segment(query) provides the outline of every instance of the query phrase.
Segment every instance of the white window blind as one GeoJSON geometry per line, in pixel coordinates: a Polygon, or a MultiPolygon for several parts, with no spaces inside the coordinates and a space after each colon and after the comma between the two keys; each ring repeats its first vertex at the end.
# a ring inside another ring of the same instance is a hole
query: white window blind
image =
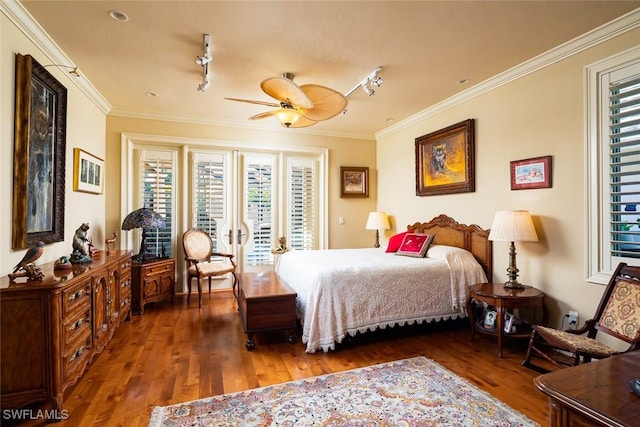
{"type": "Polygon", "coordinates": [[[618,81],[611,81],[609,88],[608,116],[609,120],[609,174],[610,182],[609,187],[611,238],[611,255],[615,257],[640,258],[640,78],[640,74],[618,81]]]}
{"type": "Polygon", "coordinates": [[[219,227],[227,221],[227,210],[225,201],[226,175],[227,177],[225,156],[221,154],[193,153],[193,204],[192,208],[193,216],[192,226],[205,231],[211,235],[213,242],[213,250],[218,252],[218,239],[223,237],[218,234],[220,231],[219,227]]]}
{"type": "Polygon", "coordinates": [[[288,196],[289,200],[288,219],[289,239],[288,248],[298,250],[308,250],[317,248],[318,219],[317,168],[315,160],[295,159],[289,159],[288,166],[288,196]]]}
{"type": "Polygon", "coordinates": [[[244,178],[245,192],[245,214],[246,222],[252,227],[253,243],[253,250],[247,253],[247,263],[254,266],[272,264],[274,259],[271,250],[275,218],[273,209],[274,185],[274,157],[248,156],[245,159],[245,174],[244,178]]]}
{"type": "Polygon", "coordinates": [[[175,185],[174,181],[175,173],[175,152],[164,151],[140,150],[139,175],[139,182],[140,186],[138,194],[139,205],[153,210],[165,218],[166,228],[160,229],[146,229],[146,244],[149,252],[158,256],[172,257],[172,239],[174,223],[174,197],[175,185]]]}

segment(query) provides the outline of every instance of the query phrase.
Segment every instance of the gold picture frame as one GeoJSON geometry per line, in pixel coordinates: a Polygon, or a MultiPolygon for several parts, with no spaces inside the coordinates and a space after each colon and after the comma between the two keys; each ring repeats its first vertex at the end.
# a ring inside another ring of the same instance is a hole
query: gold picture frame
{"type": "Polygon", "coordinates": [[[470,192],[475,191],[474,148],[474,119],[469,119],[426,135],[415,138],[416,185],[416,196],[423,196],[470,192]]]}
{"type": "Polygon", "coordinates": [[[104,160],[97,157],[79,148],[74,148],[74,162],[73,185],[74,191],[84,192],[96,194],[102,194],[104,186],[104,160]]]}
{"type": "Polygon", "coordinates": [[[67,94],[67,89],[30,55],[15,54],[15,103],[13,183],[12,230],[12,249],[22,249],[34,245],[39,241],[49,243],[64,241],[65,166],[67,94]]]}
{"type": "Polygon", "coordinates": [[[343,166],[340,167],[341,189],[341,198],[359,198],[357,197],[365,198],[369,196],[369,167],[359,167],[343,166]]]}

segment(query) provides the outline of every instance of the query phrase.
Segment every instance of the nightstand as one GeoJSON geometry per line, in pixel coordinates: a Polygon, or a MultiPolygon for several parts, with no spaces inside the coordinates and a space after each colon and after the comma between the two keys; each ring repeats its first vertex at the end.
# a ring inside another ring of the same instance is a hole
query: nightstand
{"type": "Polygon", "coordinates": [[[503,340],[505,336],[511,339],[530,339],[530,329],[519,324],[514,332],[505,332],[504,327],[506,313],[512,314],[515,309],[525,308],[534,310],[534,322],[539,310],[542,324],[546,322],[546,313],[543,302],[545,294],[536,288],[527,285],[522,288],[506,288],[503,283],[483,283],[469,286],[468,290],[466,307],[472,332],[471,339],[475,337],[476,332],[497,337],[498,357],[502,357],[503,351],[503,340]],[[476,316],[478,304],[484,302],[495,311],[495,323],[493,327],[485,325],[485,318],[476,316]]]}
{"type": "Polygon", "coordinates": [[[137,314],[143,314],[144,310],[144,305],[151,302],[157,302],[169,297],[173,303],[175,294],[175,260],[171,258],[165,258],[141,263],[133,262],[131,268],[132,282],[131,286],[132,298],[132,311],[137,314]]]}

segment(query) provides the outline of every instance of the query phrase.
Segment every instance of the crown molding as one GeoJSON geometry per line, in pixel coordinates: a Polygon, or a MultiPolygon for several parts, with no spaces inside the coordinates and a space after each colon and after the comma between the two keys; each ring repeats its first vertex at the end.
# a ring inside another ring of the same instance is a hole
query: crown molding
{"type": "Polygon", "coordinates": [[[506,84],[540,70],[625,33],[640,27],[640,7],[612,21],[560,45],[527,61],[509,69],[474,86],[413,115],[391,126],[380,131],[375,134],[376,140],[390,135],[467,101],[506,84]]]}
{"type": "MultiPolygon", "coordinates": [[[[20,2],[16,0],[0,0],[0,10],[26,37],[30,41],[37,47],[52,64],[61,64],[76,65],[52,39],[20,2]]],[[[106,116],[112,108],[110,104],[81,72],[81,77],[70,79],[106,116]]]]}

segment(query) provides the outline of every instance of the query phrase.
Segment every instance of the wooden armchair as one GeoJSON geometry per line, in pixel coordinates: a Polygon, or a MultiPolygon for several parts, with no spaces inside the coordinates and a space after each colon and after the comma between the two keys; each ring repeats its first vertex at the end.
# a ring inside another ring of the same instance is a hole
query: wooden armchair
{"type": "Polygon", "coordinates": [[[211,291],[211,277],[226,275],[230,273],[233,275],[233,292],[236,293],[236,288],[238,280],[234,255],[225,253],[213,252],[213,242],[210,236],[207,232],[195,228],[191,228],[184,233],[182,240],[185,257],[187,262],[188,282],[188,289],[187,302],[190,299],[192,278],[196,278],[198,287],[198,306],[201,307],[202,292],[201,279],[208,278],[209,284],[209,294],[211,291]]]}
{"type": "Polygon", "coordinates": [[[606,288],[593,318],[587,321],[581,329],[575,330],[561,331],[538,325],[533,326],[528,348],[523,365],[540,372],[549,371],[531,362],[532,356],[539,356],[559,368],[576,365],[582,362],[589,362],[593,359],[602,359],[620,353],[594,339],[599,331],[610,335],[630,344],[624,352],[640,349],[640,267],[629,266],[625,263],[620,263],[614,272],[606,288]]]}

